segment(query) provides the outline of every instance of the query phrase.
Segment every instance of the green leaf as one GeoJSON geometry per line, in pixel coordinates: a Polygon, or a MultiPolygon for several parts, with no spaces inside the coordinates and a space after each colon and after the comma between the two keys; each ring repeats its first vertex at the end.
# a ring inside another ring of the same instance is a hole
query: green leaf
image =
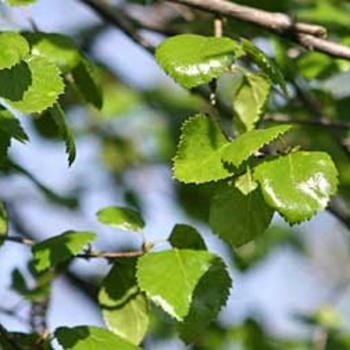
{"type": "Polygon", "coordinates": [[[250,168],[246,167],[248,168],[246,173],[242,175],[237,178],[234,184],[236,188],[240,190],[242,194],[247,195],[252,192],[258,187],[258,183],[253,179],[253,175],[250,168]]]}
{"type": "Polygon", "coordinates": [[[139,344],[143,339],[147,331],[149,323],[149,311],[148,302],[145,294],[141,292],[137,284],[135,275],[136,271],[136,259],[129,258],[116,263],[102,282],[98,298],[104,320],[111,331],[134,344],[139,344]]]}
{"type": "Polygon", "coordinates": [[[52,106],[57,100],[59,96],[64,90],[64,85],[58,67],[46,58],[33,56],[10,69],[0,70],[0,94],[6,101],[9,105],[23,113],[29,114],[37,112],[38,113],[52,106]]]}
{"type": "Polygon", "coordinates": [[[223,179],[232,175],[224,166],[221,160],[221,154],[224,148],[229,144],[226,140],[219,127],[203,114],[197,114],[186,121],[183,125],[181,138],[178,147],[177,153],[174,159],[173,169],[175,178],[186,183],[201,183],[223,179]]]}
{"type": "Polygon", "coordinates": [[[265,202],[263,197],[258,189],[244,196],[237,188],[230,186],[226,186],[226,188],[221,188],[213,198],[210,209],[209,222],[213,231],[219,235],[222,239],[236,247],[240,246],[254,239],[262,234],[268,227],[272,219],[273,211],[265,202]]]}
{"type": "Polygon", "coordinates": [[[63,110],[59,104],[55,103],[53,107],[51,107],[48,111],[58,128],[58,130],[65,143],[66,148],[66,152],[68,155],[68,164],[71,165],[74,161],[76,157],[76,147],[75,143],[74,136],[67,122],[65,114],[63,110]]]}
{"type": "Polygon", "coordinates": [[[191,226],[184,224],[176,224],[173,229],[168,240],[172,246],[172,247],[180,249],[206,250],[207,248],[205,243],[202,237],[198,231],[191,226]]]}
{"type": "Polygon", "coordinates": [[[242,162],[246,160],[261,148],[289,130],[291,129],[291,125],[280,125],[264,129],[260,129],[249,131],[241,135],[236,139],[229,144],[222,153],[222,159],[223,161],[232,163],[235,167],[239,167],[242,163],[242,162]]]}
{"type": "Polygon", "coordinates": [[[336,193],[338,181],[338,172],[332,160],[328,154],[321,152],[306,152],[298,151],[271,161],[265,162],[256,167],[254,177],[260,184],[264,198],[268,204],[282,215],[289,223],[294,224],[310,219],[317,211],[325,208],[331,196],[336,193]]]}
{"type": "Polygon", "coordinates": [[[0,201],[0,246],[5,242],[1,238],[6,236],[8,233],[8,219],[6,210],[1,200],[0,201]]]}
{"type": "Polygon", "coordinates": [[[224,263],[218,256],[213,262],[206,274],[201,278],[196,287],[193,294],[193,298],[189,312],[184,321],[178,324],[178,329],[182,340],[187,343],[193,342],[197,338],[199,337],[212,320],[216,317],[220,310],[225,304],[229,295],[229,291],[232,283],[231,279],[227,271],[224,263]]]}
{"type": "Polygon", "coordinates": [[[78,326],[73,328],[64,327],[60,327],[55,330],[54,335],[58,342],[63,348],[65,350],[91,350],[95,349],[112,350],[142,350],[137,346],[132,344],[120,337],[105,329],[93,326],[78,326]]]}
{"type": "Polygon", "coordinates": [[[166,312],[173,317],[180,321],[188,314],[191,304],[194,291],[196,286],[199,281],[211,267],[216,257],[209,252],[196,250],[182,250],[174,249],[172,250],[147,254],[138,259],[137,274],[137,279],[140,287],[154,303],[158,305],[166,312]]]}
{"type": "Polygon", "coordinates": [[[29,45],[27,41],[19,33],[13,32],[2,32],[0,35],[0,45],[1,49],[0,52],[0,69],[10,68],[21,61],[23,59],[29,54],[29,45]]]}
{"type": "Polygon", "coordinates": [[[168,75],[169,75],[179,84],[188,89],[207,83],[223,74],[224,72],[228,71],[234,61],[235,55],[240,54],[240,46],[234,41],[228,38],[218,37],[207,37],[191,34],[184,34],[171,37],[162,42],[157,48],[155,56],[158,63],[168,75]]]}
{"type": "Polygon", "coordinates": [[[0,130],[9,136],[14,138],[20,142],[24,143],[28,141],[28,137],[24,130],[23,129],[18,119],[15,118],[11,112],[4,108],[0,106],[0,130]]]}
{"type": "Polygon", "coordinates": [[[123,207],[111,206],[112,207],[107,207],[98,211],[97,216],[99,221],[104,224],[123,230],[130,231],[141,231],[145,225],[144,219],[142,217],[140,213],[132,209],[123,207]]]}
{"type": "Polygon", "coordinates": [[[241,75],[241,79],[237,79],[237,84],[234,91],[233,100],[233,107],[236,113],[237,119],[237,126],[244,132],[253,130],[256,123],[259,121],[265,105],[269,96],[271,86],[269,80],[264,75],[245,72],[245,73],[241,75]]]}
{"type": "Polygon", "coordinates": [[[79,91],[84,99],[89,103],[90,103],[98,109],[101,109],[103,104],[102,97],[102,91],[100,86],[96,68],[88,59],[83,57],[79,64],[73,68],[72,73],[75,83],[79,91]]]}
{"type": "Polygon", "coordinates": [[[42,56],[51,61],[63,69],[67,71],[71,70],[79,64],[82,58],[82,56],[79,49],[72,39],[64,35],[53,33],[32,32],[28,33],[23,34],[31,46],[31,51],[34,56],[42,56]]]}
{"type": "Polygon", "coordinates": [[[252,59],[254,63],[258,65],[274,84],[279,85],[285,94],[287,94],[287,89],[285,80],[283,75],[278,67],[274,61],[270,59],[267,55],[258,48],[250,41],[246,39],[242,39],[242,46],[247,55],[252,59]]]}
{"type": "Polygon", "coordinates": [[[5,0],[5,2],[11,6],[17,6],[30,5],[36,2],[38,0],[5,0]]]}
{"type": "Polygon", "coordinates": [[[90,242],[96,238],[96,234],[92,232],[88,232],[84,231],[80,232],[76,231],[67,231],[59,235],[52,237],[36,244],[32,248],[33,255],[35,259],[34,261],[34,265],[37,271],[42,271],[48,268],[63,262],[76,255],[90,242]]]}

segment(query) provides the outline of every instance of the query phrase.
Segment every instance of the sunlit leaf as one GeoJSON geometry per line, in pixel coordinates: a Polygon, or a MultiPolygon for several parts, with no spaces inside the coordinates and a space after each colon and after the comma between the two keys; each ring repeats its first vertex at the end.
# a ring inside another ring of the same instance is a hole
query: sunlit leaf
{"type": "Polygon", "coordinates": [[[42,56],[50,60],[60,67],[66,70],[71,70],[81,62],[82,56],[78,47],[69,37],[61,34],[53,33],[32,32],[26,33],[24,35],[30,44],[31,48],[32,55],[37,56],[42,56]]]}
{"type": "Polygon", "coordinates": [[[19,33],[13,32],[2,32],[0,35],[0,69],[10,68],[21,61],[23,59],[29,54],[29,45],[27,41],[19,33]]]}
{"type": "Polygon", "coordinates": [[[59,235],[52,237],[41,242],[35,244],[32,248],[34,259],[34,264],[37,271],[41,271],[65,261],[79,253],[90,242],[96,238],[96,234],[92,232],[67,231],[59,235]]]}
{"type": "Polygon", "coordinates": [[[98,211],[97,216],[99,221],[104,224],[123,230],[130,231],[141,231],[145,225],[144,219],[142,217],[140,213],[132,209],[123,207],[111,206],[112,207],[107,207],[98,211]]]}
{"type": "Polygon", "coordinates": [[[64,90],[64,85],[61,77],[59,68],[53,63],[45,58],[39,57],[31,57],[24,62],[12,67],[11,69],[6,69],[0,70],[0,96],[6,99],[6,103],[23,113],[29,114],[37,112],[38,113],[52,106],[57,100],[59,96],[64,90]]]}
{"type": "Polygon", "coordinates": [[[5,2],[12,6],[17,6],[30,5],[36,2],[38,0],[5,0],[5,2]]]}
{"type": "Polygon", "coordinates": [[[60,327],[55,330],[54,335],[58,342],[64,350],[91,350],[95,349],[112,350],[142,350],[138,346],[134,345],[115,334],[105,329],[93,326],[79,326],[71,328],[65,327],[60,327]]]}
{"type": "Polygon", "coordinates": [[[4,240],[2,238],[7,235],[8,231],[8,219],[6,210],[1,200],[0,199],[0,247],[4,242],[4,240]]]}
{"type": "Polygon", "coordinates": [[[147,331],[149,323],[149,315],[148,302],[146,296],[140,291],[136,281],[135,273],[136,271],[136,259],[124,259],[126,260],[114,264],[108,275],[103,279],[98,298],[103,317],[109,329],[118,335],[135,344],[139,344],[144,337],[147,331]]]}
{"type": "Polygon", "coordinates": [[[168,38],[159,45],[156,51],[156,59],[165,72],[171,76],[175,81],[184,87],[189,89],[199,85],[207,83],[223,74],[226,71],[228,71],[236,56],[240,54],[240,46],[234,41],[228,38],[220,37],[207,37],[191,34],[184,34],[168,38]]]}
{"type": "Polygon", "coordinates": [[[265,145],[269,143],[279,136],[287,132],[292,127],[289,125],[278,125],[280,126],[269,127],[271,128],[253,130],[245,133],[241,135],[236,139],[231,142],[225,149],[222,154],[222,159],[227,162],[231,163],[237,167],[241,165],[242,162],[246,160],[251,156],[257,151],[265,145]]]}
{"type": "Polygon", "coordinates": [[[268,227],[272,219],[273,211],[265,202],[259,190],[255,190],[246,195],[233,186],[228,186],[223,188],[214,196],[211,204],[209,222],[212,230],[220,236],[224,240],[234,246],[239,246],[246,243],[263,234],[268,227]]]}
{"type": "Polygon", "coordinates": [[[174,249],[172,250],[147,254],[139,258],[137,269],[137,279],[140,287],[154,303],[160,306],[167,313],[178,320],[183,320],[188,313],[190,309],[194,291],[197,284],[214,263],[216,258],[213,254],[200,250],[182,250],[174,249]]]}
{"type": "Polygon", "coordinates": [[[173,169],[175,178],[186,183],[201,183],[223,179],[231,175],[231,174],[224,166],[221,159],[221,154],[224,148],[227,147],[228,143],[218,126],[207,117],[201,114],[197,114],[189,119],[183,124],[182,133],[177,152],[174,161],[173,169]]]}
{"type": "Polygon", "coordinates": [[[318,152],[294,152],[271,161],[264,162],[256,168],[254,177],[260,184],[264,198],[268,204],[282,215],[289,223],[294,224],[310,219],[318,211],[325,208],[331,196],[336,193],[338,181],[337,177],[338,173],[332,160],[326,153],[318,152]]]}
{"type": "Polygon", "coordinates": [[[247,195],[252,192],[258,187],[258,183],[253,179],[253,175],[250,168],[248,166],[247,173],[243,174],[237,178],[234,184],[236,188],[240,190],[242,194],[247,195]]]}

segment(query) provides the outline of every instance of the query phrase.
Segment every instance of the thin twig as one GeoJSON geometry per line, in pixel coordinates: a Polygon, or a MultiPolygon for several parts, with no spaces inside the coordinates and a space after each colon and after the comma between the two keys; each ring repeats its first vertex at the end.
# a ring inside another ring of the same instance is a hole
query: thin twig
{"type": "Polygon", "coordinates": [[[118,8],[114,8],[101,2],[100,0],[78,0],[82,3],[88,6],[96,12],[101,17],[107,21],[107,22],[112,23],[116,26],[136,43],[143,47],[147,51],[152,54],[154,53],[154,46],[146,40],[143,36],[139,34],[137,30],[131,21],[124,14],[120,12],[118,8]]]}
{"type": "Polygon", "coordinates": [[[322,26],[306,23],[293,21],[291,17],[283,13],[274,13],[258,9],[237,4],[223,0],[167,0],[167,1],[185,5],[215,14],[254,24],[266,29],[280,36],[298,44],[309,50],[310,49],[321,52],[333,57],[350,60],[350,48],[340,44],[324,39],[328,31],[322,26]]]}
{"type": "Polygon", "coordinates": [[[124,258],[137,257],[141,256],[145,254],[145,252],[141,250],[137,251],[133,251],[117,252],[92,251],[76,255],[75,257],[80,258],[88,259],[95,258],[100,258],[111,259],[124,258]]]}
{"type": "Polygon", "coordinates": [[[34,245],[36,243],[32,240],[24,237],[18,236],[11,236],[5,235],[7,236],[0,236],[0,242],[8,241],[17,243],[30,246],[34,245]]]}

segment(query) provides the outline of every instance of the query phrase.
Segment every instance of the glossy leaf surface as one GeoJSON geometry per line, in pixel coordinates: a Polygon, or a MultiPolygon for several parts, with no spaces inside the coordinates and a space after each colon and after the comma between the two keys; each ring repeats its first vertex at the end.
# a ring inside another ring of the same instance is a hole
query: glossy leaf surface
{"type": "Polygon", "coordinates": [[[335,194],[338,182],[337,176],[338,176],[337,170],[330,156],[325,153],[319,152],[306,152],[298,151],[268,162],[265,162],[256,168],[254,177],[260,184],[263,195],[267,203],[284,217],[289,223],[294,224],[310,219],[318,211],[325,208],[331,196],[335,194]]]}
{"type": "Polygon", "coordinates": [[[156,59],[165,72],[169,75],[179,84],[185,88],[189,89],[202,84],[208,83],[222,74],[229,69],[233,62],[236,54],[238,54],[240,47],[236,42],[228,38],[218,37],[207,37],[191,34],[184,34],[172,37],[162,42],[158,47],[156,51],[156,59]]]}

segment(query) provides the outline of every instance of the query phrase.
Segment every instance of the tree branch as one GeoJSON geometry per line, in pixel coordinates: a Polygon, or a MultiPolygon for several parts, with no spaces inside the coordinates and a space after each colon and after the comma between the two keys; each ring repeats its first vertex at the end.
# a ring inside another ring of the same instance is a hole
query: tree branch
{"type": "Polygon", "coordinates": [[[258,9],[237,4],[223,0],[166,0],[166,1],[185,5],[215,14],[233,18],[242,21],[251,23],[259,26],[300,45],[309,50],[315,50],[336,58],[342,58],[350,61],[350,48],[324,39],[327,34],[327,30],[322,26],[300,22],[294,22],[291,17],[283,13],[274,13],[258,9]]]}

